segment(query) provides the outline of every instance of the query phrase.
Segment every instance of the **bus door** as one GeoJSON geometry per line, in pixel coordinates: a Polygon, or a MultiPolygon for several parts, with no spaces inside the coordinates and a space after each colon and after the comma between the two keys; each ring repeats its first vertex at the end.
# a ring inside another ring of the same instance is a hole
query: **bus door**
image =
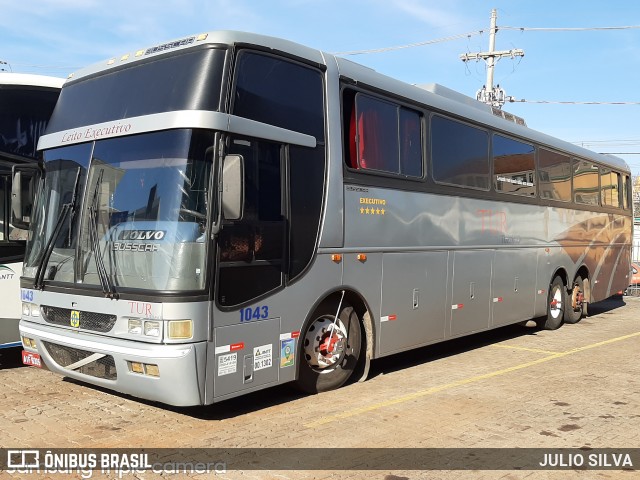
{"type": "Polygon", "coordinates": [[[224,220],[218,236],[218,270],[216,282],[216,303],[221,311],[215,313],[215,364],[214,395],[219,397],[260,385],[278,382],[278,369],[273,366],[277,360],[280,330],[280,318],[270,316],[273,310],[266,295],[284,287],[286,260],[286,225],[283,189],[284,177],[283,170],[285,147],[281,144],[245,137],[230,137],[228,143],[227,154],[242,156],[244,175],[244,199],[241,217],[233,220],[224,220]]]}

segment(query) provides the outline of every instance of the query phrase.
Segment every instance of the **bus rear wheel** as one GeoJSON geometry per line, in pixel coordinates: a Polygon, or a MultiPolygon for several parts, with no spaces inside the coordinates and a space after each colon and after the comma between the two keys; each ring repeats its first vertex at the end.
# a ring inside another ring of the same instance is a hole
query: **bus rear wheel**
{"type": "Polygon", "coordinates": [[[566,297],[567,297],[564,283],[560,277],[556,276],[553,280],[550,286],[547,304],[547,316],[537,321],[538,327],[548,330],[555,330],[561,326],[564,318],[564,312],[566,308],[566,297]]]}
{"type": "Polygon", "coordinates": [[[340,387],[347,381],[358,364],[362,348],[362,326],[357,314],[350,305],[343,303],[336,319],[338,306],[334,304],[326,304],[318,309],[301,337],[300,345],[300,369],[296,384],[298,388],[308,393],[317,393],[332,390],[340,387]]]}
{"type": "Polygon", "coordinates": [[[584,298],[584,282],[581,276],[577,276],[573,283],[572,289],[568,292],[566,305],[564,315],[564,322],[570,324],[575,324],[582,318],[584,298]]]}

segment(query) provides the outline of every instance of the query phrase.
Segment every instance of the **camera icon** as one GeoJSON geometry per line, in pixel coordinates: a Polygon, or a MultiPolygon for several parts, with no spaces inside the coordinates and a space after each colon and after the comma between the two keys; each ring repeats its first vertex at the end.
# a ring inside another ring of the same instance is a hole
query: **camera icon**
{"type": "Polygon", "coordinates": [[[39,458],[40,452],[37,450],[7,450],[7,469],[38,469],[40,465],[39,458]]]}

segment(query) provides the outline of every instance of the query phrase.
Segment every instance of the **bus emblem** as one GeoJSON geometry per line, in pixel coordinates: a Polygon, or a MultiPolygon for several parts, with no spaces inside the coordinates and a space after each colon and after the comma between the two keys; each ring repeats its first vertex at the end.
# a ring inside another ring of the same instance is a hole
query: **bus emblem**
{"type": "Polygon", "coordinates": [[[80,324],[80,312],[75,310],[71,310],[70,322],[70,326],[78,328],[80,324]]]}

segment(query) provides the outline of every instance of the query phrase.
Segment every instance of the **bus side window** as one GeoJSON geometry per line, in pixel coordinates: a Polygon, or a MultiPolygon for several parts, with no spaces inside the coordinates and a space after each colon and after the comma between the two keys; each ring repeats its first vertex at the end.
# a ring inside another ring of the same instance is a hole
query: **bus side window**
{"type": "Polygon", "coordinates": [[[622,183],[622,197],[623,207],[625,210],[629,209],[629,205],[630,183],[630,179],[628,175],[624,175],[622,183]]]}
{"type": "Polygon", "coordinates": [[[348,144],[347,165],[352,168],[356,169],[359,168],[358,162],[357,141],[357,131],[356,112],[354,107],[351,112],[349,124],[348,140],[348,144]]]}
{"type": "Polygon", "coordinates": [[[422,162],[422,147],[421,124],[421,117],[419,113],[405,108],[400,108],[400,172],[401,174],[414,177],[422,177],[423,173],[422,162]]]}
{"type": "Polygon", "coordinates": [[[591,162],[584,160],[574,159],[573,168],[573,182],[574,200],[576,203],[599,206],[599,167],[591,162]]]}
{"type": "Polygon", "coordinates": [[[419,112],[402,107],[394,103],[361,93],[345,90],[343,97],[343,133],[345,140],[345,163],[349,168],[371,170],[414,177],[422,177],[422,150],[421,117],[419,112]]]}

